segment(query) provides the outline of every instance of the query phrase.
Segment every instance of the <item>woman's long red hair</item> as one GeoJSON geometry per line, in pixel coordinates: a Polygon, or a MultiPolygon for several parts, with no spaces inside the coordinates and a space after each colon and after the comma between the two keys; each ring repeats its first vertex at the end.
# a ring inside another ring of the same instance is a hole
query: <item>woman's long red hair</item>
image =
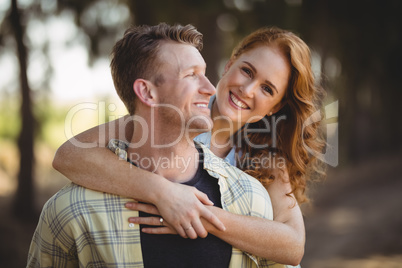
{"type": "Polygon", "coordinates": [[[303,125],[319,109],[324,93],[323,89],[316,84],[311,65],[311,55],[309,47],[297,36],[291,32],[274,27],[258,29],[245,38],[234,50],[231,57],[232,62],[243,53],[260,46],[277,46],[287,58],[291,67],[291,73],[288,88],[282,101],[283,108],[275,114],[257,122],[245,125],[237,134],[240,139],[240,146],[236,149],[241,150],[242,159],[241,164],[248,163],[239,167],[258,179],[265,185],[274,179],[278,169],[287,168],[292,191],[299,203],[308,201],[305,191],[308,181],[317,175],[324,175],[323,164],[315,157],[316,153],[321,153],[325,144],[322,137],[322,133],[319,123],[303,125]],[[273,118],[282,118],[276,126],[276,133],[271,134],[250,132],[249,129],[266,128],[266,121],[273,118]],[[255,148],[249,144],[267,144],[267,148],[261,149],[255,148]],[[271,166],[262,165],[263,161],[254,161],[264,159],[266,164],[270,162],[271,166]],[[280,163],[286,166],[281,167],[280,163]],[[271,165],[276,162],[276,166],[271,165]]]}

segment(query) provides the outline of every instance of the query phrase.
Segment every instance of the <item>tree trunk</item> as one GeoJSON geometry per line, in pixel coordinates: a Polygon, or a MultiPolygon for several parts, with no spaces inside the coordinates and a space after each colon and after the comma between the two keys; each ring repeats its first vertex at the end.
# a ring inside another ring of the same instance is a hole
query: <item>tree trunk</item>
{"type": "Polygon", "coordinates": [[[214,86],[216,86],[219,80],[220,76],[218,63],[220,62],[217,60],[222,58],[222,42],[221,35],[219,35],[219,30],[216,25],[217,14],[205,14],[202,16],[200,16],[200,20],[198,23],[198,29],[203,35],[203,41],[204,43],[202,53],[203,56],[207,65],[206,75],[214,86]]]}
{"type": "Polygon", "coordinates": [[[27,50],[23,42],[24,30],[23,26],[22,26],[20,14],[17,5],[17,0],[11,0],[11,10],[10,19],[16,41],[20,72],[20,83],[22,100],[21,105],[21,111],[22,125],[18,141],[18,146],[20,154],[20,168],[18,176],[18,186],[14,202],[14,214],[20,218],[27,218],[35,215],[33,180],[33,170],[34,156],[33,152],[34,140],[34,117],[32,112],[32,108],[30,92],[31,92],[28,82],[27,73],[27,50]]]}

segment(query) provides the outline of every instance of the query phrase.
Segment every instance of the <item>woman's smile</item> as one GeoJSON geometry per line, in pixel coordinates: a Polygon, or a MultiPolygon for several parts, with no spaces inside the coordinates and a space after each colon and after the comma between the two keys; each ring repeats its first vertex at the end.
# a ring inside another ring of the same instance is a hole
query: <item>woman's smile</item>
{"type": "Polygon", "coordinates": [[[248,105],[237,96],[237,95],[230,91],[229,94],[229,103],[237,109],[250,109],[248,105]]]}

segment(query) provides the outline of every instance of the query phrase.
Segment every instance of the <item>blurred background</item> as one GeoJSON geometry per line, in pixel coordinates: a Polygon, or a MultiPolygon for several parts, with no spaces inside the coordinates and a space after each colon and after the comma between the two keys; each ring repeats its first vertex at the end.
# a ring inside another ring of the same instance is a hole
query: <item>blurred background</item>
{"type": "Polygon", "coordinates": [[[262,26],[278,26],[295,32],[311,47],[314,72],[327,92],[324,106],[338,101],[339,109],[323,122],[328,125],[338,124],[337,145],[334,149],[326,180],[310,185],[311,204],[303,206],[307,235],[306,253],[301,266],[314,268],[329,267],[402,267],[402,128],[401,112],[402,12],[402,0],[365,1],[359,0],[125,0],[0,0],[0,267],[24,267],[31,238],[44,202],[66,183],[67,179],[52,169],[51,163],[56,149],[69,138],[91,127],[114,119],[127,113],[114,90],[109,69],[109,54],[115,42],[129,25],[167,23],[194,24],[204,35],[203,55],[208,65],[207,74],[211,81],[216,84],[233,47],[245,35],[262,26]]]}

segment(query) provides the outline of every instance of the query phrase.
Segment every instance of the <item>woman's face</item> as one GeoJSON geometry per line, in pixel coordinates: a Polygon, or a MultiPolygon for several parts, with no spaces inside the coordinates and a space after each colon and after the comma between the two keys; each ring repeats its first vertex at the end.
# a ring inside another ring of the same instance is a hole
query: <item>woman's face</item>
{"type": "Polygon", "coordinates": [[[288,82],[290,77],[290,66],[286,58],[277,46],[258,46],[242,54],[235,60],[230,62],[226,65],[224,74],[217,86],[216,103],[217,108],[220,115],[226,117],[230,120],[236,122],[249,123],[258,121],[268,114],[277,112],[281,107],[281,101],[288,86],[288,82]]]}

